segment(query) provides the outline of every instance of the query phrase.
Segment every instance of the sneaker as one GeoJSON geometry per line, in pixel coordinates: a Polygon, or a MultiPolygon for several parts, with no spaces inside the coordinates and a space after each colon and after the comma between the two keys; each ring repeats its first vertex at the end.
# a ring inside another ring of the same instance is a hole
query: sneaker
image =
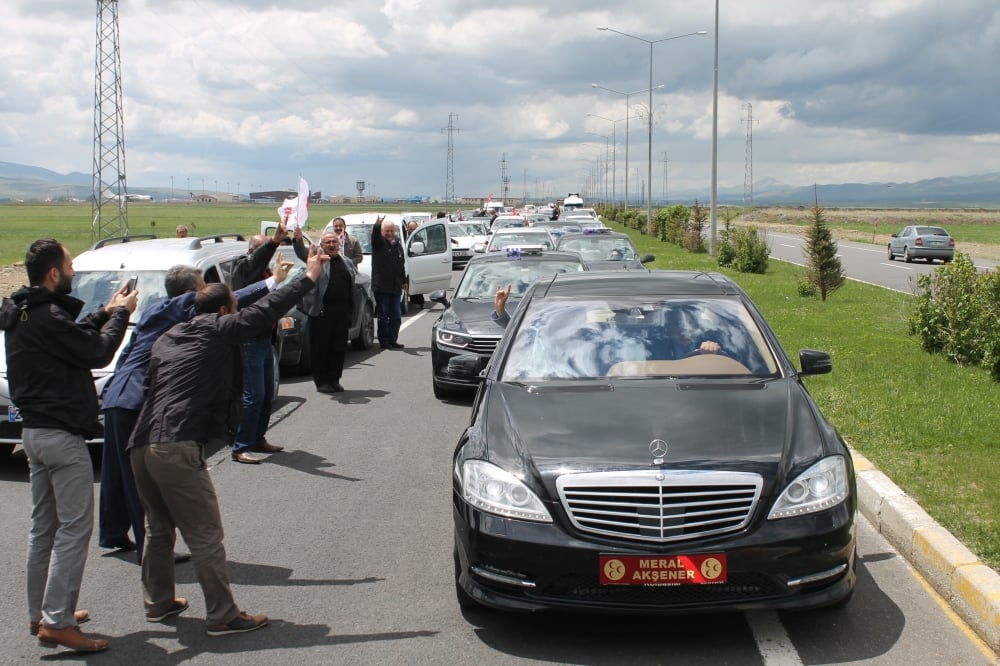
{"type": "Polygon", "coordinates": [[[187,610],[189,606],[188,601],[184,598],[176,598],[170,608],[165,611],[160,613],[146,612],[146,618],[147,622],[160,622],[168,617],[179,614],[187,610]]]}
{"type": "Polygon", "coordinates": [[[242,633],[254,631],[268,624],[268,618],[264,615],[253,616],[241,611],[237,617],[225,624],[219,625],[208,625],[207,630],[208,636],[218,636],[237,633],[242,633]]]}

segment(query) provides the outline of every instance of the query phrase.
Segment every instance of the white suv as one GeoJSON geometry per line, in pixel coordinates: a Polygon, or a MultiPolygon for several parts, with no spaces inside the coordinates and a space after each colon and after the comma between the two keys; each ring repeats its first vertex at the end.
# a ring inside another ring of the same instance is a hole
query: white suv
{"type": "MultiPolygon", "coordinates": [[[[99,397],[112,375],[121,351],[127,345],[135,325],[146,308],[166,297],[164,282],[168,268],[181,264],[199,268],[206,282],[230,282],[231,270],[236,259],[248,251],[247,239],[238,234],[220,234],[196,238],[172,238],[158,239],[153,236],[135,236],[102,240],[73,259],[74,276],[72,295],[85,302],[80,318],[103,306],[118,289],[134,275],[138,278],[137,287],[139,298],[137,309],[131,316],[128,329],[116,356],[108,366],[92,372],[99,397]]],[[[10,398],[5,354],[0,354],[0,458],[8,456],[21,441],[21,425],[19,412],[10,398]]],[[[275,365],[275,384],[279,380],[276,360],[275,365]]],[[[0,349],[3,349],[3,334],[0,330],[0,349]]],[[[101,443],[103,439],[94,439],[87,443],[101,443]]]]}

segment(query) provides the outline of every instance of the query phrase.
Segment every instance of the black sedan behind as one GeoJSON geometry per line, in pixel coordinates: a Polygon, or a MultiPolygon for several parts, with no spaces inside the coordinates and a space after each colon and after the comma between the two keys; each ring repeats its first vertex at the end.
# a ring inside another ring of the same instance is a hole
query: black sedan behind
{"type": "Polygon", "coordinates": [[[511,286],[511,293],[507,308],[511,313],[530,284],[540,277],[585,270],[578,255],[567,253],[512,249],[473,257],[465,268],[450,303],[442,290],[432,293],[430,299],[443,304],[447,307],[432,328],[431,345],[433,390],[436,397],[444,398],[456,393],[475,391],[479,382],[473,377],[456,377],[449,368],[449,362],[454,356],[475,353],[477,371],[486,365],[505,329],[493,319],[494,297],[498,286],[511,286]]]}

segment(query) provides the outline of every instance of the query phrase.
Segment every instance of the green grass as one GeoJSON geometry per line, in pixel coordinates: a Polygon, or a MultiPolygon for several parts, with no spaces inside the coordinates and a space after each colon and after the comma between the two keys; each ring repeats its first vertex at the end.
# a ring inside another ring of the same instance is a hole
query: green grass
{"type": "MultiPolygon", "coordinates": [[[[89,203],[45,204],[18,204],[0,204],[0,265],[9,265],[23,260],[28,246],[39,237],[53,237],[63,243],[75,257],[93,244],[91,237],[91,208],[89,203]]],[[[152,233],[162,237],[173,237],[177,224],[184,224],[189,227],[190,235],[209,235],[222,232],[236,232],[250,235],[259,232],[260,220],[277,220],[277,204],[216,204],[133,202],[128,205],[129,231],[131,235],[152,233]]],[[[345,205],[317,204],[310,206],[308,228],[321,229],[333,216],[370,210],[368,205],[345,205]]],[[[427,205],[391,204],[377,207],[379,211],[392,212],[415,211],[438,211],[435,207],[427,205]]]]}
{"type": "Polygon", "coordinates": [[[629,230],[639,251],[656,254],[655,268],[717,270],[730,276],[746,290],[773,326],[786,350],[796,359],[800,348],[815,348],[830,352],[834,362],[833,373],[804,379],[824,414],[846,439],[993,569],[1000,570],[1000,415],[1000,388],[983,369],[958,367],[922,351],[917,339],[907,334],[907,320],[915,301],[913,296],[850,281],[826,300],[799,297],[796,287],[804,275],[804,268],[772,260],[765,275],[752,275],[719,268],[711,256],[693,254],[629,230]]]}

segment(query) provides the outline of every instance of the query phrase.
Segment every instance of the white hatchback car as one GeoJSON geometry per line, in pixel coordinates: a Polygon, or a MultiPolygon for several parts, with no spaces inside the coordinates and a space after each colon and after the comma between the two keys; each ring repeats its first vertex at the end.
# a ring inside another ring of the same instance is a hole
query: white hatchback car
{"type": "MultiPolygon", "coordinates": [[[[205,282],[229,282],[234,261],[248,251],[247,239],[236,233],[193,238],[158,238],[148,235],[101,240],[72,260],[75,273],[71,295],[85,302],[80,318],[103,306],[115,292],[133,276],[137,277],[138,305],[130,320],[128,329],[116,356],[108,366],[92,371],[99,397],[112,376],[121,350],[127,346],[136,322],[150,305],[166,298],[164,282],[168,269],[179,264],[195,266],[202,272],[205,282]]],[[[0,423],[0,457],[7,457],[21,441],[21,423],[19,411],[10,398],[5,355],[0,354],[0,415],[5,417],[0,423]]],[[[278,363],[275,359],[275,390],[277,394],[278,363]]],[[[88,444],[101,444],[103,439],[88,440],[88,444]]],[[[0,331],[0,348],[3,344],[3,333],[0,331]]]]}

